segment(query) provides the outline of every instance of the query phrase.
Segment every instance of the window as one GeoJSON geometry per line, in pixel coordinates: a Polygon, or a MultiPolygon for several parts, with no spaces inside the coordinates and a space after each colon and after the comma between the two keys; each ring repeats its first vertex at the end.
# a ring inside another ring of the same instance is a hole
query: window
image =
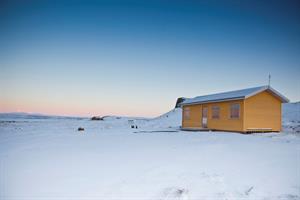
{"type": "Polygon", "coordinates": [[[212,106],[212,119],[219,119],[220,117],[220,107],[218,106],[212,106]]]}
{"type": "Polygon", "coordinates": [[[238,119],[240,116],[240,104],[231,104],[230,107],[230,118],[234,119],[238,119]]]}
{"type": "Polygon", "coordinates": [[[190,118],[190,108],[188,107],[184,107],[184,118],[185,120],[189,120],[190,118]]]}

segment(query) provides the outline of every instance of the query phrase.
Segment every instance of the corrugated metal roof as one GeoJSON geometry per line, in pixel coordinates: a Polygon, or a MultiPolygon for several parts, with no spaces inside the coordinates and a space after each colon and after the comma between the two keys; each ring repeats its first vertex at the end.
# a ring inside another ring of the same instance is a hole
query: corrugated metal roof
{"type": "Polygon", "coordinates": [[[259,86],[261,87],[256,87],[239,90],[226,92],[208,95],[202,96],[198,96],[194,98],[190,98],[185,100],[181,105],[194,104],[202,103],[215,102],[225,101],[243,99],[247,98],[256,94],[263,91],[268,90],[276,96],[281,99],[281,101],[285,103],[290,101],[288,99],[272,88],[268,86],[259,86]]]}

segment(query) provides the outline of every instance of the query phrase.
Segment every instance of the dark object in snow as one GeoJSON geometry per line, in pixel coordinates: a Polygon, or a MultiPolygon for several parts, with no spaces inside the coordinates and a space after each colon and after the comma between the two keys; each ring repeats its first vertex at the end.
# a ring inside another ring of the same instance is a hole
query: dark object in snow
{"type": "Polygon", "coordinates": [[[133,125],[131,125],[131,128],[135,128],[135,126],[133,125]]]}
{"type": "Polygon", "coordinates": [[[84,128],[83,127],[79,127],[78,130],[79,131],[84,131],[84,128]]]}
{"type": "Polygon", "coordinates": [[[104,120],[103,117],[95,116],[94,116],[90,119],[93,120],[104,120]]]}
{"type": "Polygon", "coordinates": [[[183,188],[179,188],[169,187],[171,188],[166,188],[164,192],[164,196],[168,197],[172,197],[169,199],[185,199],[186,196],[188,192],[188,190],[183,188]]]}
{"type": "Polygon", "coordinates": [[[187,190],[185,189],[177,189],[176,192],[179,196],[187,192],[187,190]]]}
{"type": "Polygon", "coordinates": [[[179,97],[179,99],[178,97],[175,105],[175,108],[177,108],[181,106],[180,104],[186,100],[187,99],[183,97],[179,97]]]}
{"type": "Polygon", "coordinates": [[[253,189],[254,187],[253,186],[251,187],[247,190],[245,191],[245,195],[249,195],[249,194],[253,189]]]}
{"type": "Polygon", "coordinates": [[[135,128],[138,129],[138,126],[136,124],[135,128]]]}

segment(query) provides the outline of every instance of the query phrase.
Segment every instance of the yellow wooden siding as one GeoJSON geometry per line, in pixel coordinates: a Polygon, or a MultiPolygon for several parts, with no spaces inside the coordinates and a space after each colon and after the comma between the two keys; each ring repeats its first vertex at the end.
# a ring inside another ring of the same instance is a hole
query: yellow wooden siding
{"type": "Polygon", "coordinates": [[[224,102],[214,103],[208,104],[209,109],[208,120],[208,128],[213,129],[221,130],[236,131],[243,131],[243,126],[244,104],[243,100],[238,100],[240,101],[234,101],[224,102]],[[238,119],[231,119],[230,116],[230,108],[231,104],[233,104],[236,103],[240,104],[240,115],[238,119]],[[212,116],[212,106],[219,106],[220,108],[220,118],[218,119],[213,119],[212,116]]]}
{"type": "Polygon", "coordinates": [[[245,112],[244,131],[247,131],[247,128],[270,128],[274,131],[280,131],[281,129],[281,101],[268,92],[266,91],[265,91],[246,99],[245,102],[245,112]]]}
{"type": "Polygon", "coordinates": [[[184,114],[183,115],[182,122],[182,126],[185,127],[202,127],[202,105],[188,105],[183,107],[183,113],[184,113],[184,109],[188,107],[190,110],[190,118],[188,119],[184,117],[184,114]]]}
{"type": "Polygon", "coordinates": [[[212,103],[193,105],[186,105],[182,108],[189,107],[190,109],[190,119],[185,119],[183,116],[182,123],[183,128],[201,128],[202,126],[202,106],[204,106],[208,107],[208,120],[207,127],[210,129],[224,130],[233,131],[243,131],[243,126],[244,104],[243,100],[235,100],[237,101],[222,102],[216,103],[212,103]],[[230,116],[230,105],[234,103],[239,103],[240,105],[240,115],[239,119],[231,119],[230,116]],[[215,106],[219,106],[220,108],[220,118],[218,119],[212,119],[212,107],[215,106]]]}

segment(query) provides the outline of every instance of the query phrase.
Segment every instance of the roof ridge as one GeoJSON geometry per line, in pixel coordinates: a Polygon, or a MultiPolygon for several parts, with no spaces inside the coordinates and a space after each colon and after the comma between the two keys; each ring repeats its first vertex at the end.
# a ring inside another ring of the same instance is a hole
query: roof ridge
{"type": "Polygon", "coordinates": [[[261,89],[265,87],[266,88],[270,87],[267,85],[262,85],[264,86],[260,86],[248,88],[241,89],[228,91],[224,92],[213,93],[205,95],[201,95],[190,98],[189,99],[197,98],[198,97],[202,97],[214,95],[228,93],[232,92],[236,92],[246,90],[252,89],[261,88],[261,89]]]}

